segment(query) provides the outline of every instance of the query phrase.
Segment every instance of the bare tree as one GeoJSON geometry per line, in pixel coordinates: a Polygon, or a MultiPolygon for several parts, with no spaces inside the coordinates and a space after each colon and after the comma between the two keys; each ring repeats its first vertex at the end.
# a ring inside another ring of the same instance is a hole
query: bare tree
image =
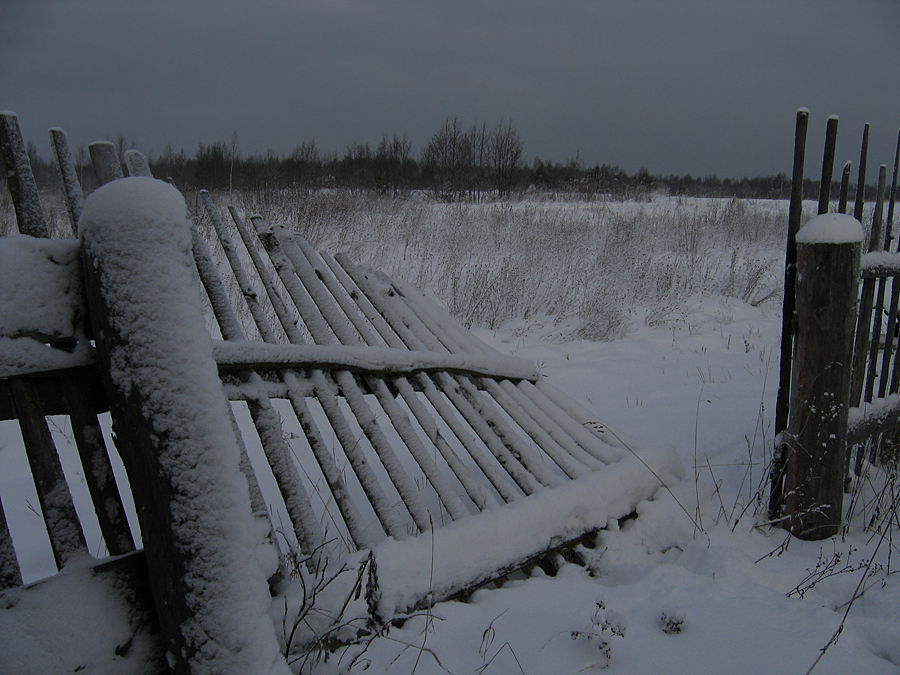
{"type": "Polygon", "coordinates": [[[523,165],[523,143],[517,131],[513,126],[512,121],[500,122],[490,136],[489,151],[490,166],[495,186],[501,196],[508,195],[515,184],[516,175],[523,165]]]}
{"type": "Polygon", "coordinates": [[[457,116],[446,118],[441,128],[428,142],[422,152],[422,162],[424,170],[431,176],[433,187],[440,193],[445,194],[449,192],[458,193],[466,189],[469,183],[467,179],[473,164],[473,145],[474,133],[462,129],[457,116]]]}

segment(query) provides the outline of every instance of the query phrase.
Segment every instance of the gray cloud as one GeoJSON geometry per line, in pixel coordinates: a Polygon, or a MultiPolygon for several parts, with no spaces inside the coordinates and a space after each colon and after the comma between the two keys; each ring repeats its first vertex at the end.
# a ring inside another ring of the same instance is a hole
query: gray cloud
{"type": "Polygon", "coordinates": [[[608,1],[458,0],[313,1],[157,0],[36,0],[0,10],[0,107],[17,111],[26,135],[45,149],[47,127],[63,126],[75,144],[122,133],[145,150],[161,152],[168,142],[191,153],[200,141],[227,140],[236,129],[242,152],[286,151],[313,137],[323,149],[342,151],[351,141],[377,142],[383,135],[406,134],[420,147],[448,115],[458,115],[466,122],[512,119],[524,137],[527,155],[563,161],[579,152],[587,164],[610,163],[631,170],[736,176],[790,171],[793,111],[804,105],[813,110],[810,151],[814,157],[829,113],[842,116],[839,157],[855,159],[863,122],[873,123],[873,160],[891,163],[900,117],[900,90],[895,86],[900,11],[893,0],[760,0],[608,1]]]}

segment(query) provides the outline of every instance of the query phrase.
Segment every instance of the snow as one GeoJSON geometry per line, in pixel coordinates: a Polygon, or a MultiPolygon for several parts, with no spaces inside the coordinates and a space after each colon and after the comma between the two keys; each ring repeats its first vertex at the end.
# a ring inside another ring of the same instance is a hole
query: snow
{"type": "Polygon", "coordinates": [[[300,345],[289,344],[277,345],[256,342],[238,341],[216,341],[213,346],[214,357],[221,368],[239,368],[243,365],[252,364],[270,366],[290,366],[300,368],[314,366],[322,368],[339,367],[349,370],[365,372],[381,372],[410,374],[440,370],[535,381],[540,377],[533,363],[525,360],[499,356],[487,358],[474,355],[441,353],[382,348],[308,344],[300,345]]]}
{"type": "Polygon", "coordinates": [[[83,339],[72,349],[55,349],[45,343],[74,343],[79,337],[81,321],[86,314],[83,297],[82,277],[78,242],[74,240],[50,240],[21,235],[0,238],[0,316],[0,377],[85,366],[96,362],[96,355],[88,343],[83,339]]]}
{"type": "Polygon", "coordinates": [[[886,275],[892,275],[896,276],[900,275],[900,254],[895,252],[883,251],[873,251],[862,255],[860,266],[861,274],[865,276],[886,275]]]}
{"type": "Polygon", "coordinates": [[[848,215],[837,213],[829,213],[816,216],[806,223],[797,233],[795,241],[799,244],[837,244],[862,242],[864,237],[863,231],[859,221],[848,215]]]}
{"type": "Polygon", "coordinates": [[[141,624],[114,583],[93,571],[88,558],[82,558],[78,562],[70,564],[59,574],[35,586],[7,590],[0,595],[0,675],[45,675],[49,673],[66,673],[140,675],[159,671],[152,668],[159,663],[161,655],[156,652],[156,639],[147,625],[141,624]]]}
{"type": "Polygon", "coordinates": [[[25,336],[45,341],[61,341],[74,338],[78,318],[85,315],[78,242],[74,240],[50,240],[21,235],[0,238],[0,306],[4,307],[0,315],[0,336],[15,338],[25,336]]]}
{"type": "Polygon", "coordinates": [[[493,511],[486,511],[475,517],[455,522],[422,535],[413,540],[388,540],[374,549],[380,588],[386,589],[379,599],[379,616],[389,617],[417,606],[429,596],[446,598],[455,589],[468,587],[492,577],[495,573],[591,530],[605,528],[610,520],[622,518],[631,513],[640,501],[650,497],[664,484],[674,483],[684,476],[684,468],[673,449],[652,451],[642,448],[640,459],[628,457],[602,470],[534,494],[493,511]],[[430,570],[428,575],[421,574],[421,570],[430,570]]]}

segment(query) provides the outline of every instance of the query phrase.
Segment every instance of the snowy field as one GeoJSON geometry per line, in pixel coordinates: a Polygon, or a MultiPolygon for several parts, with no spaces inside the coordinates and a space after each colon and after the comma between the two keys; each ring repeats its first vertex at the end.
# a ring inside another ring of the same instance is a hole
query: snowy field
{"type": "MultiPolygon", "coordinates": [[[[271,221],[304,222],[303,232],[318,247],[341,251],[429,291],[491,346],[506,354],[533,360],[552,385],[572,396],[601,420],[652,447],[674,447],[685,469],[685,479],[663,486],[627,522],[610,521],[596,548],[584,551],[588,567],[565,563],[554,578],[541,573],[473,594],[468,602],[443,602],[383,634],[330,654],[316,651],[294,662],[294,670],[326,674],[351,672],[521,674],[629,673],[807,673],[839,630],[840,634],[814,669],[815,674],[900,672],[900,601],[892,536],[898,524],[890,477],[874,466],[858,484],[844,536],[820,542],[802,542],[767,524],[767,471],[773,448],[772,421],[777,387],[785,203],[657,198],[648,203],[564,202],[533,199],[509,204],[435,204],[426,199],[372,201],[344,196],[260,202],[247,197],[241,208],[266,214],[271,221]]],[[[0,423],[0,492],[27,581],[53,572],[46,544],[30,535],[40,522],[32,492],[11,478],[22,461],[14,424],[0,423]]],[[[67,665],[66,651],[72,648],[65,621],[48,622],[35,611],[33,624],[0,625],[0,638],[15,655],[0,659],[0,673],[52,672],[39,664],[67,665]],[[23,653],[24,645],[39,645],[40,653],[23,653]]],[[[77,619],[104,627],[105,618],[84,607],[77,619]]],[[[75,484],[81,483],[75,464],[65,466],[75,484]]],[[[281,630],[281,608],[273,606],[273,620],[281,630]]],[[[86,533],[90,544],[99,548],[97,533],[86,533]]],[[[65,452],[65,428],[56,437],[65,452]]]]}

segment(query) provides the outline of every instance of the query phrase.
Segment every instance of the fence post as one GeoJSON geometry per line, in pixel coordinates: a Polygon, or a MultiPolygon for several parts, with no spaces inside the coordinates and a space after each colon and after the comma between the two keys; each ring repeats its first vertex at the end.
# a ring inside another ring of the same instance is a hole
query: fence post
{"type": "Polygon", "coordinates": [[[252,518],[248,484],[240,469],[240,452],[203,319],[191,252],[191,228],[184,199],[172,186],[149,178],[129,178],[110,182],[87,198],[79,225],[87,296],[118,446],[129,477],[141,526],[150,584],[174,675],[193,673],[289,675],[289,667],[280,655],[269,615],[269,595],[266,580],[277,562],[272,554],[264,570],[261,546],[266,534],[252,518]]]}
{"type": "Polygon", "coordinates": [[[801,539],[823,539],[837,534],[841,526],[853,341],[858,308],[859,270],[863,233],[859,222],[847,215],[833,213],[816,217],[804,226],[797,235],[798,284],[796,292],[797,328],[794,352],[789,416],[786,443],[782,515],[786,529],[801,539]]]}

